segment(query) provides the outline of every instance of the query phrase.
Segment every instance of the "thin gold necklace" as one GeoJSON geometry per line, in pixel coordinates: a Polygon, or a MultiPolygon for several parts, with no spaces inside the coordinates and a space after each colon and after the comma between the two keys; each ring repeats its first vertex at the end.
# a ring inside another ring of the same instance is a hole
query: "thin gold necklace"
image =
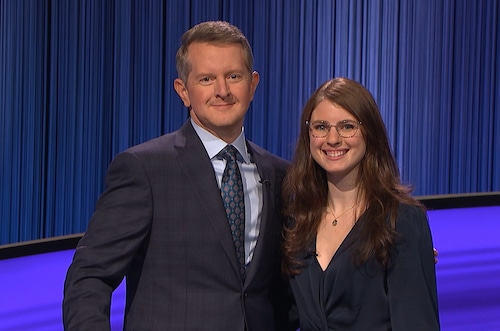
{"type": "Polygon", "coordinates": [[[333,210],[329,204],[328,205],[329,210],[330,208],[330,213],[332,214],[334,218],[332,222],[331,221],[332,226],[336,226],[338,223],[338,219],[341,217],[356,206],[356,203],[354,203],[354,204],[343,212],[338,216],[335,215],[333,211],[333,210]]]}

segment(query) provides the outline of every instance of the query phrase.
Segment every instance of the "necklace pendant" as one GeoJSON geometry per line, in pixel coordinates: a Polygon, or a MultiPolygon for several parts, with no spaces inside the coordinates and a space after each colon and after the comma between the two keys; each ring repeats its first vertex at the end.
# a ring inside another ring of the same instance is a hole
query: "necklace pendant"
{"type": "Polygon", "coordinates": [[[337,219],[334,219],[331,224],[333,225],[331,226],[336,226],[338,222],[337,219]]]}

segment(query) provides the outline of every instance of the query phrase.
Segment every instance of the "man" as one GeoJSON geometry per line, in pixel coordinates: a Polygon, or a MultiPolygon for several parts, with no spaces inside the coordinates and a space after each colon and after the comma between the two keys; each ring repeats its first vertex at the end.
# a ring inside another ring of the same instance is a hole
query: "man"
{"type": "Polygon", "coordinates": [[[79,243],[65,282],[63,309],[65,330],[109,330],[110,296],[126,275],[126,302],[124,324],[125,330],[202,330],[257,331],[281,329],[291,329],[286,320],[288,301],[280,276],[281,208],[280,200],[281,184],[288,162],[273,155],[245,139],[243,127],[244,118],[259,81],[259,74],[253,70],[253,55],[248,41],[239,29],[225,22],[203,22],[184,33],[176,58],[178,77],[174,82],[174,88],[189,111],[190,118],[179,130],[128,149],[117,156],[111,164],[106,177],[106,189],[98,201],[87,231],[79,243]],[[243,189],[243,202],[244,246],[240,262],[237,257],[238,239],[233,239],[230,223],[221,196],[221,186],[225,186],[226,160],[218,153],[230,144],[236,148],[237,164],[243,189]]]}

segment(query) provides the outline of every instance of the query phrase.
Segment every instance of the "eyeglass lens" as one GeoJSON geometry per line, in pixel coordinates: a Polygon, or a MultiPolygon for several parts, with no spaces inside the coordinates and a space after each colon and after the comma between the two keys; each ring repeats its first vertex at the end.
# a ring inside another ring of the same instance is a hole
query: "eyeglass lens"
{"type": "Polygon", "coordinates": [[[312,123],[309,123],[309,127],[311,132],[313,136],[318,138],[325,137],[330,131],[332,127],[335,127],[339,135],[344,138],[349,138],[354,136],[357,131],[358,127],[358,122],[350,120],[343,120],[334,125],[329,123],[325,121],[316,121],[312,123]]]}

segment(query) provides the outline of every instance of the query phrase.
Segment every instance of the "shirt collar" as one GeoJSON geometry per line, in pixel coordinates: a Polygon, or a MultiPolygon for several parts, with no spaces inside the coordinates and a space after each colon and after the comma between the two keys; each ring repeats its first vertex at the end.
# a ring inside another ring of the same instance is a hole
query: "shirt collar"
{"type": "MultiPolygon", "coordinates": [[[[190,118],[193,128],[201,140],[210,158],[211,159],[215,157],[228,143],[222,140],[198,125],[190,118]]],[[[244,128],[242,127],[241,133],[231,144],[236,148],[243,158],[246,164],[250,163],[250,156],[247,149],[246,141],[244,132],[244,128]]]]}

